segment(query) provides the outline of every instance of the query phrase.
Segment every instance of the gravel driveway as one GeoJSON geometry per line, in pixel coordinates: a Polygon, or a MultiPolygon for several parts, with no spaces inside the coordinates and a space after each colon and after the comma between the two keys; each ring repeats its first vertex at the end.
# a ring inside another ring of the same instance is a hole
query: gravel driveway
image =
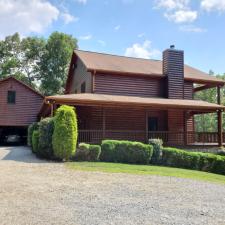
{"type": "Polygon", "coordinates": [[[51,163],[36,159],[29,149],[24,147],[0,147],[0,224],[11,225],[42,225],[46,224],[65,225],[75,224],[78,225],[103,225],[114,224],[123,225],[134,224],[159,225],[161,224],[172,225],[216,224],[225,225],[225,186],[177,178],[151,176],[145,175],[145,176],[121,174],[112,174],[96,172],[78,172],[67,169],[62,163],[51,163]]]}

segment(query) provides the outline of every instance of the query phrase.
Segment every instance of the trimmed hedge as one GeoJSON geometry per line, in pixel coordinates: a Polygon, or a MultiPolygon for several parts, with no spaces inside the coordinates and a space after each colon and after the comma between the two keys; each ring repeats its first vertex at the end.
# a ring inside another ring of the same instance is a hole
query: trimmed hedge
{"type": "Polygon", "coordinates": [[[109,140],[106,140],[102,141],[101,149],[101,153],[100,157],[101,161],[112,162],[130,163],[143,164],[147,164],[150,162],[153,152],[153,148],[151,145],[145,144],[138,142],[125,141],[109,140]]]}
{"type": "Polygon", "coordinates": [[[89,161],[98,161],[99,159],[99,157],[101,153],[101,146],[97,145],[90,145],[89,148],[89,161]]]}
{"type": "Polygon", "coordinates": [[[27,145],[32,147],[32,138],[33,132],[34,130],[38,130],[39,124],[38,122],[36,122],[32,123],[30,126],[29,124],[28,130],[27,145]]]}
{"type": "Polygon", "coordinates": [[[34,130],[32,134],[32,150],[35,154],[36,153],[38,152],[39,138],[39,131],[38,130],[34,130]]]}
{"type": "Polygon", "coordinates": [[[153,154],[151,159],[151,163],[154,164],[160,164],[162,156],[162,149],[163,141],[160,139],[149,139],[149,144],[153,146],[153,154]]]}
{"type": "Polygon", "coordinates": [[[78,132],[77,129],[77,119],[74,107],[63,105],[57,109],[54,121],[54,123],[53,142],[52,140],[54,156],[59,159],[62,160],[67,160],[75,154],[77,141],[78,132]]]}
{"type": "Polygon", "coordinates": [[[220,149],[217,153],[217,155],[225,156],[225,150],[223,148],[221,151],[220,149]]]}
{"type": "Polygon", "coordinates": [[[76,160],[74,161],[88,161],[89,151],[89,146],[91,145],[84,143],[80,143],[76,151],[74,159],[76,160]]]}
{"type": "Polygon", "coordinates": [[[98,161],[101,151],[101,147],[98,145],[92,145],[84,143],[80,143],[76,152],[74,159],[77,161],[98,161]]]}
{"type": "Polygon", "coordinates": [[[52,159],[53,157],[53,156],[52,137],[54,129],[54,118],[45,118],[39,122],[39,144],[37,154],[40,157],[48,159],[52,159]]]}
{"type": "Polygon", "coordinates": [[[198,170],[208,172],[216,173],[225,175],[225,157],[209,153],[190,152],[174,148],[163,148],[162,163],[163,165],[168,166],[181,168],[198,170]]]}

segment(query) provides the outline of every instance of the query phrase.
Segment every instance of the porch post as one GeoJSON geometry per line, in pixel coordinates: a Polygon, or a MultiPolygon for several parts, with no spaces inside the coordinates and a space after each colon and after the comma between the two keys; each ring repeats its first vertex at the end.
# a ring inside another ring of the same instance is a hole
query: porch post
{"type": "Polygon", "coordinates": [[[221,102],[221,97],[220,86],[217,86],[217,104],[219,104],[220,106],[221,102]]]}
{"type": "MultiPolygon", "coordinates": [[[[218,122],[218,143],[219,147],[222,147],[223,145],[223,136],[222,121],[222,110],[218,110],[217,114],[218,122]]],[[[220,105],[221,103],[221,93],[220,88],[221,90],[220,86],[217,86],[217,104],[220,105]]]]}
{"type": "Polygon", "coordinates": [[[50,116],[53,117],[54,115],[54,103],[52,101],[50,104],[50,116]]]}
{"type": "Polygon", "coordinates": [[[146,109],[145,114],[145,125],[146,123],[145,130],[145,138],[147,144],[148,142],[148,113],[146,109]]]}
{"type": "Polygon", "coordinates": [[[223,146],[223,142],[222,127],[222,110],[218,110],[217,114],[218,120],[218,146],[221,147],[223,146]]]}
{"type": "Polygon", "coordinates": [[[184,144],[185,146],[188,145],[187,129],[187,122],[188,112],[186,111],[184,111],[184,144]]]}
{"type": "Polygon", "coordinates": [[[103,106],[102,111],[102,116],[103,114],[102,121],[102,126],[103,136],[103,140],[105,137],[105,126],[106,128],[105,121],[106,123],[105,119],[106,121],[105,116],[105,109],[103,106]]]}

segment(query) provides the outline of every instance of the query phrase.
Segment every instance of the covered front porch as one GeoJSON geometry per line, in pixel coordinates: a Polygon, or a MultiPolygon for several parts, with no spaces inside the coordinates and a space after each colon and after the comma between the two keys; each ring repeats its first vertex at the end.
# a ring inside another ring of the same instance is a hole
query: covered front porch
{"type": "Polygon", "coordinates": [[[147,98],[124,96],[107,95],[97,94],[72,94],[68,95],[52,96],[46,98],[46,102],[51,109],[53,115],[53,110],[57,105],[66,104],[75,106],[77,111],[79,132],[78,142],[95,143],[99,143],[105,139],[109,139],[126,140],[146,142],[150,139],[154,138],[158,138],[162,139],[165,145],[217,145],[222,146],[225,141],[225,136],[222,131],[222,116],[223,106],[202,101],[177,99],[147,98]],[[217,112],[218,129],[217,132],[195,132],[194,121],[194,116],[197,114],[208,113],[217,112]]]}
{"type": "MultiPolygon", "coordinates": [[[[159,131],[153,131],[147,132],[136,130],[105,130],[103,133],[103,130],[87,130],[89,129],[83,130],[79,130],[79,136],[78,141],[79,143],[83,142],[96,144],[101,143],[101,141],[105,139],[126,140],[135,141],[139,141],[147,143],[149,139],[162,139],[164,144],[168,146],[174,146],[181,145],[183,146],[187,145],[192,146],[218,146],[218,132],[181,132],[159,131]],[[183,141],[186,137],[188,143],[184,144],[183,141]]],[[[225,132],[222,135],[222,145],[225,146],[225,132]]]]}

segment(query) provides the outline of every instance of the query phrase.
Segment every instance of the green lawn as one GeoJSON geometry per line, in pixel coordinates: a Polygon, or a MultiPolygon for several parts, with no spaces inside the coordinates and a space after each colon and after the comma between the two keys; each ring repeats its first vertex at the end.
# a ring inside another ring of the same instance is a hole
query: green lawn
{"type": "Polygon", "coordinates": [[[92,162],[70,162],[66,164],[69,168],[76,170],[89,171],[97,171],[111,173],[127,173],[131,174],[150,175],[169,176],[199,180],[217,183],[225,184],[225,176],[209,173],[191,170],[181,169],[176,168],[166,167],[147,165],[136,165],[126,164],[114,163],[92,162]]]}

